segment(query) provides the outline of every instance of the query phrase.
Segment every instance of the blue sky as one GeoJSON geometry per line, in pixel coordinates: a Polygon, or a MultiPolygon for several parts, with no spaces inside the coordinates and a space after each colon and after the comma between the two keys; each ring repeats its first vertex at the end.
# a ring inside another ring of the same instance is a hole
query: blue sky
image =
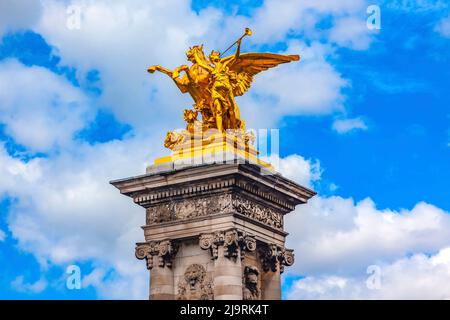
{"type": "Polygon", "coordinates": [[[319,195],[312,204],[298,209],[287,222],[291,246],[296,250],[297,263],[285,275],[284,298],[450,298],[449,285],[434,291],[436,284],[447,282],[450,265],[450,207],[448,182],[450,178],[450,63],[450,8],[444,1],[419,1],[377,2],[381,9],[381,30],[369,30],[366,25],[368,2],[351,0],[338,4],[325,1],[287,1],[281,9],[272,1],[199,1],[177,2],[178,12],[173,14],[173,3],[147,4],[109,1],[39,2],[6,1],[0,17],[5,16],[0,25],[0,166],[0,275],[0,298],[49,299],[145,298],[147,288],[145,267],[141,261],[134,261],[133,243],[141,240],[142,213],[108,185],[108,180],[139,174],[155,157],[168,153],[161,147],[165,131],[182,126],[180,113],[190,101],[175,90],[166,78],[144,74],[149,64],[173,66],[184,63],[184,49],[196,43],[223,50],[248,24],[255,34],[243,46],[243,50],[300,53],[302,62],[270,71],[254,83],[247,96],[238,101],[248,124],[255,128],[280,128],[281,169],[283,174],[315,189],[319,195]],[[365,285],[367,265],[381,265],[386,282],[380,290],[368,290],[365,285]],[[82,290],[68,290],[65,285],[67,265],[79,265],[83,275],[82,290]],[[66,24],[69,5],[80,6],[82,15],[80,29],[71,30],[66,24]],[[422,286],[400,279],[400,273],[413,278],[423,277],[422,286]]]}

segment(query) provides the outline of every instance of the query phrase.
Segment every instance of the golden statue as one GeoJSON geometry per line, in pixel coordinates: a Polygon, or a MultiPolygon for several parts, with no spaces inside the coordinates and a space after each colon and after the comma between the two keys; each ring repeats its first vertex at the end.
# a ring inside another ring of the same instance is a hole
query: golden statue
{"type": "MultiPolygon", "coordinates": [[[[244,34],[226,50],[222,54],[217,51],[212,51],[207,59],[203,51],[203,46],[194,46],[186,52],[187,60],[192,63],[191,67],[183,64],[172,71],[158,65],[148,67],[148,73],[161,72],[172,78],[182,93],[189,93],[194,101],[193,109],[184,109],[184,119],[187,123],[186,129],[181,132],[169,131],[164,142],[164,146],[180,153],[188,147],[193,149],[193,142],[198,142],[201,149],[217,140],[218,136],[223,137],[227,140],[232,135],[232,144],[237,148],[241,147],[253,154],[258,154],[250,144],[254,139],[252,133],[246,131],[244,122],[241,118],[239,109],[234,97],[243,95],[249,89],[255,75],[283,63],[300,60],[298,55],[284,55],[268,53],[240,53],[241,42],[244,37],[252,34],[250,29],[246,28],[244,34]],[[222,55],[237,43],[236,54],[221,58],[222,55]],[[202,117],[202,122],[197,119],[199,112],[202,117]]],[[[165,158],[154,162],[164,162],[169,160],[165,158]]]]}

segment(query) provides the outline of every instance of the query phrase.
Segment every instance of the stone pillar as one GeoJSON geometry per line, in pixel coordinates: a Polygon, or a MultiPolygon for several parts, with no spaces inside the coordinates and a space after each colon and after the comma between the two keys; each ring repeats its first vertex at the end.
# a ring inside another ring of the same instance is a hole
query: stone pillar
{"type": "Polygon", "coordinates": [[[261,282],[262,282],[264,286],[262,290],[262,299],[265,300],[280,300],[281,298],[281,282],[280,273],[281,272],[278,271],[274,272],[266,272],[262,273],[261,278],[261,282]]]}
{"type": "Polygon", "coordinates": [[[149,294],[150,300],[174,300],[175,296],[174,283],[174,279],[173,270],[167,266],[161,267],[158,266],[153,268],[150,272],[150,281],[151,285],[149,294]]]}
{"type": "Polygon", "coordinates": [[[229,258],[225,256],[226,250],[227,249],[222,246],[218,248],[218,256],[214,264],[214,296],[215,300],[242,300],[242,269],[240,255],[235,258],[229,258]]]}
{"type": "Polygon", "coordinates": [[[132,198],[135,203],[146,209],[146,221],[143,227],[145,242],[137,243],[136,258],[147,260],[147,267],[150,271],[150,299],[241,299],[252,300],[281,298],[280,277],[284,267],[293,264],[293,252],[285,248],[284,215],[294,210],[296,205],[305,203],[316,193],[291,181],[274,172],[270,172],[258,165],[244,163],[216,164],[178,167],[174,164],[150,167],[147,174],[111,182],[122,193],[132,198]],[[177,254],[179,245],[182,244],[179,256],[177,254]],[[197,242],[202,250],[197,249],[197,242]],[[172,268],[175,259],[176,265],[172,268]]]}
{"type": "Polygon", "coordinates": [[[263,271],[261,278],[261,281],[263,285],[262,292],[262,296],[264,300],[277,300],[281,299],[281,274],[284,270],[284,267],[293,265],[294,261],[294,257],[293,250],[283,248],[273,243],[265,244],[261,243],[258,250],[258,254],[263,271]]]}
{"type": "Polygon", "coordinates": [[[136,249],[136,257],[139,259],[145,259],[147,263],[147,269],[150,270],[150,287],[149,298],[153,300],[173,300],[175,297],[174,280],[174,276],[172,268],[172,262],[178,250],[178,245],[176,242],[169,240],[163,240],[165,241],[153,242],[138,243],[136,249]]]}

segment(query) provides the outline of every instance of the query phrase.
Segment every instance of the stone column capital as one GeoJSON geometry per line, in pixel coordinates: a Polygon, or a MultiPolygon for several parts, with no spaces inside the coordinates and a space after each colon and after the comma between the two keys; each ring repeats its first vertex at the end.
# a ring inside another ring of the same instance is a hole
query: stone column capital
{"type": "Polygon", "coordinates": [[[158,267],[172,267],[172,263],[173,259],[176,255],[179,246],[177,242],[172,240],[163,240],[161,241],[153,241],[141,243],[137,243],[135,250],[135,257],[141,260],[146,258],[147,265],[147,269],[151,270],[154,266],[153,261],[153,256],[158,256],[158,267]]]}
{"type": "Polygon", "coordinates": [[[231,259],[237,259],[238,255],[242,259],[246,251],[250,252],[256,250],[256,243],[255,236],[239,230],[235,228],[219,231],[213,232],[215,233],[200,234],[199,239],[199,244],[202,249],[211,251],[212,259],[218,259],[218,247],[223,245],[224,251],[224,256],[231,259]]]}
{"type": "Polygon", "coordinates": [[[278,246],[275,244],[267,244],[259,246],[259,255],[264,272],[270,272],[268,271],[277,272],[279,269],[280,273],[284,273],[284,266],[292,266],[294,263],[294,254],[292,249],[287,249],[283,247],[278,246]]]}

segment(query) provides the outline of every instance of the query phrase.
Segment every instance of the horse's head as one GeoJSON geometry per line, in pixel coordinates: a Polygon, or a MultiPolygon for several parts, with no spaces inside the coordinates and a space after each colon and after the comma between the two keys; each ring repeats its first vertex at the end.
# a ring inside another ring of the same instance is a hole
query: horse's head
{"type": "Polygon", "coordinates": [[[187,59],[191,62],[195,62],[195,60],[194,55],[196,54],[202,58],[206,58],[205,57],[203,50],[203,45],[194,45],[194,46],[189,48],[189,49],[186,53],[187,59]]]}

